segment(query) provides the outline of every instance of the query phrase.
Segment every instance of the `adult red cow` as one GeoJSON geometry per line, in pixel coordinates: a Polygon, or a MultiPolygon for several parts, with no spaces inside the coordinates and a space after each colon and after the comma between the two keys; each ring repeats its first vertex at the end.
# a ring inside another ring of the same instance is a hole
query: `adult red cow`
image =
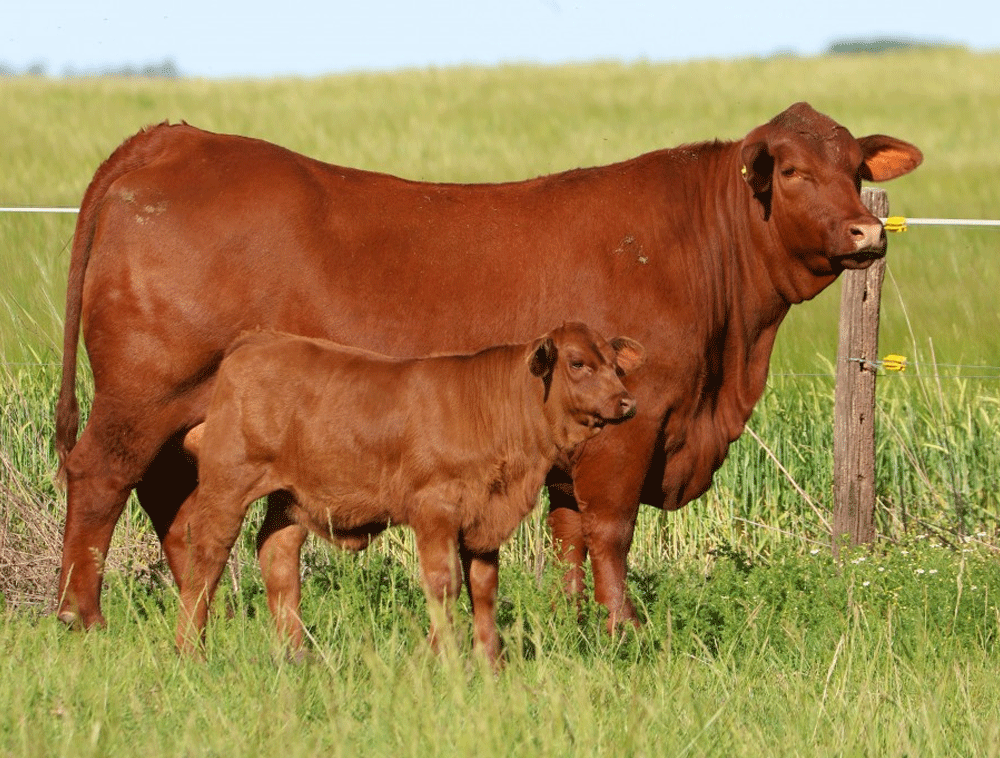
{"type": "Polygon", "coordinates": [[[226,347],[242,330],[260,327],[313,336],[397,356],[473,351],[489,344],[525,341],[554,322],[584,321],[603,334],[629,334],[647,348],[647,363],[626,380],[641,409],[634,420],[595,438],[550,472],[550,523],[561,557],[570,562],[567,587],[580,591],[585,557],[591,558],[596,599],[609,609],[609,625],[637,617],[625,591],[626,563],[640,501],[675,509],[704,492],[763,391],[776,330],[791,305],[816,296],[846,268],[863,268],[886,251],[883,225],[859,202],[860,183],[896,178],[920,165],[922,153],[907,142],[881,135],[857,138],[835,121],[800,102],[732,143],[715,141],[652,152],[627,161],[506,184],[430,184],[329,165],[258,140],[208,133],[187,125],[160,125],[140,132],[121,145],[98,170],[82,201],[70,262],[61,393],[57,411],[57,448],[69,483],[58,617],[87,626],[100,622],[101,563],[128,495],[133,487],[162,541],[197,476],[179,441],[203,418],[215,373],[226,347]],[[92,412],[78,442],[75,372],[80,320],[96,384],[92,412]]]}

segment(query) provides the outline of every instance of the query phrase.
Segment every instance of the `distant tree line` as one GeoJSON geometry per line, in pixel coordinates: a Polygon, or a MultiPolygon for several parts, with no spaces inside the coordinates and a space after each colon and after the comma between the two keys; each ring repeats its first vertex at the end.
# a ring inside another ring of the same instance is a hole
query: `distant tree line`
{"type": "Polygon", "coordinates": [[[832,43],[827,50],[827,54],[842,55],[880,53],[911,49],[950,48],[958,48],[962,46],[938,41],[917,40],[904,38],[873,38],[869,39],[842,40],[832,43]]]}
{"type": "MultiPolygon", "coordinates": [[[[108,66],[92,69],[86,69],[67,66],[58,76],[69,78],[82,77],[162,78],[179,78],[181,74],[175,62],[169,58],[157,63],[135,64],[127,64],[108,66]]],[[[0,62],[0,76],[37,76],[41,77],[50,75],[47,64],[41,62],[36,62],[20,68],[4,62],[0,62]]]]}
{"type": "MultiPolygon", "coordinates": [[[[168,58],[158,63],[130,64],[107,66],[95,69],[87,69],[68,66],[58,75],[66,78],[83,77],[166,78],[178,78],[183,76],[173,59],[168,58]]],[[[872,38],[835,41],[827,49],[827,54],[842,55],[881,53],[907,49],[949,48],[959,48],[963,46],[937,41],[918,40],[903,38],[872,38]]],[[[0,77],[23,76],[50,76],[48,66],[43,62],[35,62],[20,68],[0,60],[0,77]]],[[[793,51],[782,50],[775,53],[776,56],[796,55],[793,51]]]]}

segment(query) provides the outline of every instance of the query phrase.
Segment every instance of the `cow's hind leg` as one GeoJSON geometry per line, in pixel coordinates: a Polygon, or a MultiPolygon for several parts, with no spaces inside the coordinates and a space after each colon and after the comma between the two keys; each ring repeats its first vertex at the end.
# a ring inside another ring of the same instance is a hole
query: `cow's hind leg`
{"type": "Polygon", "coordinates": [[[269,495],[266,514],[257,536],[257,553],[267,596],[268,605],[280,636],[284,639],[293,653],[302,647],[304,631],[299,612],[301,594],[300,563],[301,548],[308,534],[307,529],[294,521],[289,512],[295,498],[288,491],[280,490],[269,495]]]}
{"type": "Polygon", "coordinates": [[[155,439],[156,423],[148,418],[122,418],[96,397],[86,428],[67,458],[65,466],[67,481],[67,511],[64,532],[57,616],[64,622],[86,628],[106,623],[99,607],[104,564],[113,532],[130,493],[155,453],[160,441],[155,439]]]}
{"type": "MultiPolygon", "coordinates": [[[[198,484],[198,474],[196,464],[190,455],[184,452],[179,437],[175,436],[161,448],[137,485],[136,492],[140,504],[151,520],[171,570],[182,561],[182,557],[171,554],[172,544],[165,539],[178,514],[179,509],[198,484]]],[[[175,573],[175,580],[179,580],[175,573]]]]}

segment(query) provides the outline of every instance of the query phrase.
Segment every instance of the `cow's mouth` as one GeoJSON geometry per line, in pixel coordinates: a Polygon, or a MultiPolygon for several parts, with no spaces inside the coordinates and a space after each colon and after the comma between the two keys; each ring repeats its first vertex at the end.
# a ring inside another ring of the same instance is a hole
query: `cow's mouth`
{"type": "Polygon", "coordinates": [[[626,412],[619,416],[608,417],[597,415],[592,416],[590,421],[589,426],[599,429],[609,425],[617,425],[631,418],[636,414],[637,406],[633,404],[626,412]]]}
{"type": "Polygon", "coordinates": [[[886,253],[886,247],[882,247],[865,249],[834,257],[831,261],[843,269],[854,270],[864,269],[868,267],[875,261],[884,257],[886,253]]]}
{"type": "Polygon", "coordinates": [[[622,415],[607,420],[609,424],[618,424],[635,417],[637,410],[637,406],[634,402],[622,415]]]}

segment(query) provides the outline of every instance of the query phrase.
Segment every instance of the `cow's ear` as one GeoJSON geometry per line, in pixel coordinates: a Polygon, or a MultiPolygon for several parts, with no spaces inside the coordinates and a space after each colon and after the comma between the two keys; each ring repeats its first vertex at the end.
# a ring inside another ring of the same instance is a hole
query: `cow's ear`
{"type": "Polygon", "coordinates": [[[555,344],[551,337],[546,337],[539,340],[536,344],[531,356],[530,363],[530,370],[533,375],[541,377],[545,376],[551,373],[555,365],[557,352],[555,344]]]}
{"type": "Polygon", "coordinates": [[[892,137],[883,135],[872,135],[858,139],[864,159],[861,169],[861,177],[866,180],[877,182],[887,181],[909,173],[920,165],[923,159],[922,152],[914,145],[892,137]]]}
{"type": "Polygon", "coordinates": [[[616,363],[619,368],[626,375],[630,374],[643,365],[645,361],[645,349],[641,344],[627,337],[616,337],[609,342],[616,354],[616,363]]]}
{"type": "Polygon", "coordinates": [[[772,176],[774,164],[774,160],[768,149],[767,142],[759,140],[752,140],[754,135],[750,134],[744,142],[741,149],[741,174],[755,196],[763,196],[770,192],[772,184],[772,176]]]}

